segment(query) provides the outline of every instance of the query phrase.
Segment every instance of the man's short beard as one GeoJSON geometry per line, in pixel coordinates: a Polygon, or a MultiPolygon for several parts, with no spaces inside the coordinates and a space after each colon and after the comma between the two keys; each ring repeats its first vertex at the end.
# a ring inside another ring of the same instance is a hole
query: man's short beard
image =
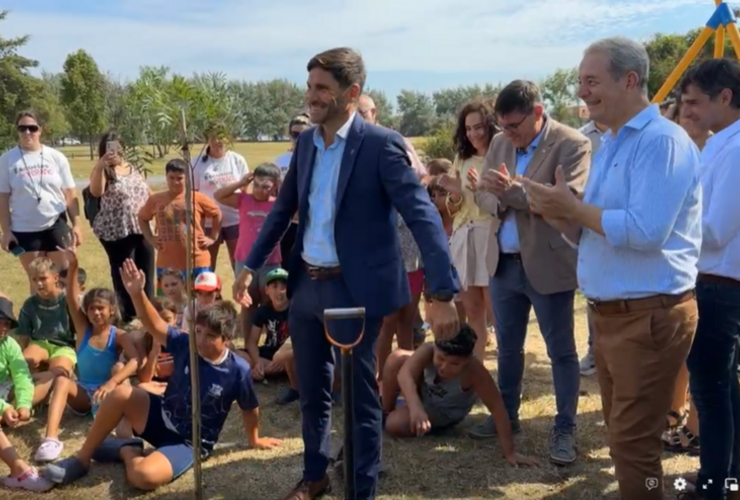
{"type": "Polygon", "coordinates": [[[327,108],[325,116],[318,124],[322,124],[332,120],[336,118],[342,114],[346,109],[348,101],[340,96],[335,98],[331,104],[327,108]]]}

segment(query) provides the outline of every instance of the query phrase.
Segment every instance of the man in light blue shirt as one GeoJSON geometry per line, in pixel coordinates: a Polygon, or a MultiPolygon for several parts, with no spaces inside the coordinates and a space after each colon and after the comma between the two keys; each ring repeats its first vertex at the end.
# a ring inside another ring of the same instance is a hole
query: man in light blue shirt
{"type": "MultiPolygon", "coordinates": [[[[607,132],[607,127],[592,120],[578,130],[587,137],[591,141],[592,151],[592,159],[596,156],[601,146],[604,133],[607,132]]],[[[580,372],[582,376],[590,376],[596,373],[595,357],[593,351],[593,327],[589,318],[588,323],[589,334],[587,354],[580,360],[580,372]]]]}
{"type": "Polygon", "coordinates": [[[611,129],[594,161],[583,201],[571,193],[559,172],[554,187],[525,181],[531,210],[550,220],[571,243],[579,242],[578,273],[579,286],[588,300],[595,333],[594,346],[604,417],[609,435],[610,453],[616,469],[621,499],[660,500],[664,498],[661,459],[663,449],[661,436],[673,397],[677,374],[686,360],[697,325],[698,313],[694,289],[702,237],[698,150],[683,128],[661,116],[657,106],[651,106],[647,96],[648,56],[642,44],[620,37],[599,40],[586,50],[580,68],[580,94],[593,118],[611,129]],[[655,478],[656,488],[646,488],[646,480],[655,478]]]}

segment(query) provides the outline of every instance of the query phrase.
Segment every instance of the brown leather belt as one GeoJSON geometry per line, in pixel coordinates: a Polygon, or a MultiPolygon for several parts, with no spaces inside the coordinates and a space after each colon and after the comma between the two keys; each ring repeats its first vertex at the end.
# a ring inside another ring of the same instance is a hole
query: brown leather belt
{"type": "Polygon", "coordinates": [[[314,266],[309,264],[304,261],[303,264],[306,272],[311,280],[321,281],[338,278],[342,275],[341,266],[325,267],[314,266]]]}
{"type": "Polygon", "coordinates": [[[681,294],[675,295],[657,295],[639,299],[616,300],[604,301],[588,301],[589,307],[600,315],[610,315],[652,310],[652,309],[669,308],[695,298],[695,292],[693,289],[681,294]]]}
{"type": "Polygon", "coordinates": [[[708,274],[704,274],[700,273],[697,278],[697,282],[701,282],[709,284],[726,285],[728,286],[740,288],[740,281],[732,278],[716,275],[708,274]]]}

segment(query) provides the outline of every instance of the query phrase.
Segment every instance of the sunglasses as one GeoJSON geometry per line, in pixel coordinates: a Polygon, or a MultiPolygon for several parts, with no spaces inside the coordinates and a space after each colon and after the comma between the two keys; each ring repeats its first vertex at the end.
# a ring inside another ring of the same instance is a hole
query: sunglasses
{"type": "Polygon", "coordinates": [[[293,139],[297,139],[299,136],[301,132],[299,131],[290,131],[290,137],[293,139]]]}
{"type": "Polygon", "coordinates": [[[40,127],[37,125],[19,125],[18,124],[17,129],[19,133],[35,133],[39,131],[40,127]]]}

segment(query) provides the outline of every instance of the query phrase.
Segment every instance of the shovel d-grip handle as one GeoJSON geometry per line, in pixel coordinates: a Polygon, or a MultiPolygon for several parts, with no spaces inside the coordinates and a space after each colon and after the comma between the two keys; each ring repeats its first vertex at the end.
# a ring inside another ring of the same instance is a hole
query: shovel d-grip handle
{"type": "Polygon", "coordinates": [[[366,311],[364,307],[356,307],[354,308],[336,308],[324,310],[324,323],[325,335],[329,343],[345,352],[350,352],[354,347],[360,343],[364,335],[365,325],[365,317],[366,311]],[[329,321],[343,320],[348,319],[363,319],[362,327],[357,338],[352,343],[342,343],[333,338],[329,332],[328,325],[329,321]]]}

